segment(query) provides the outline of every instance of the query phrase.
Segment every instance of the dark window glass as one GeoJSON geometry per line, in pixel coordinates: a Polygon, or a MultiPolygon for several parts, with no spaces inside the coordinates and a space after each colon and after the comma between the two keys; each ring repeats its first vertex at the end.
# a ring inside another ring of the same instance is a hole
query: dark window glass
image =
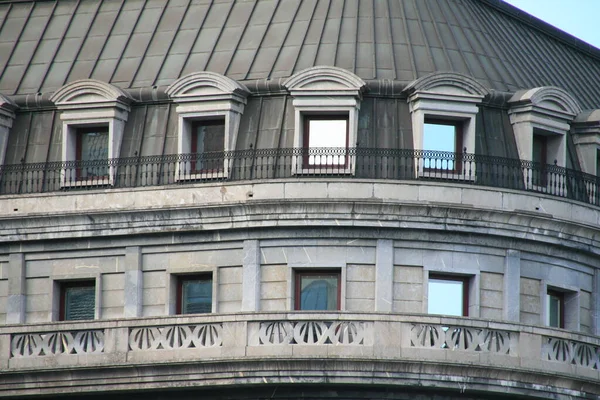
{"type": "Polygon", "coordinates": [[[88,281],[84,282],[70,282],[62,284],[61,293],[61,305],[60,320],[68,321],[79,320],[93,320],[95,315],[95,285],[94,281],[88,281]]]}
{"type": "Polygon", "coordinates": [[[435,314],[459,316],[468,316],[468,278],[460,277],[433,275],[429,277],[428,290],[428,314],[435,314]]]}
{"type": "Polygon", "coordinates": [[[205,120],[195,121],[192,126],[192,153],[196,153],[192,169],[196,171],[211,171],[223,169],[223,158],[225,131],[225,119],[216,119],[214,120],[205,120]]]}
{"type": "Polygon", "coordinates": [[[534,168],[532,172],[532,182],[534,185],[545,186],[547,181],[546,174],[547,154],[548,141],[546,136],[535,134],[533,135],[532,150],[532,160],[534,164],[534,168]]]}
{"type": "Polygon", "coordinates": [[[305,167],[332,166],[347,166],[348,131],[348,115],[320,115],[318,116],[304,116],[304,127],[303,146],[305,150],[309,150],[305,153],[304,162],[305,167]]]}
{"type": "Polygon", "coordinates": [[[104,177],[108,175],[109,141],[108,127],[96,127],[94,128],[77,129],[77,161],[81,161],[82,165],[78,170],[78,178],[104,177]]]}
{"type": "Polygon", "coordinates": [[[212,276],[209,274],[205,275],[185,276],[178,277],[178,291],[177,314],[185,314],[208,313],[212,312],[212,276]]]}
{"type": "Polygon", "coordinates": [[[323,272],[296,272],[296,279],[295,308],[298,310],[340,310],[340,272],[333,272],[325,271],[323,272]]]}
{"type": "Polygon", "coordinates": [[[560,328],[564,328],[564,293],[551,290],[548,290],[546,298],[546,307],[547,311],[546,316],[546,325],[552,327],[560,328]]]}

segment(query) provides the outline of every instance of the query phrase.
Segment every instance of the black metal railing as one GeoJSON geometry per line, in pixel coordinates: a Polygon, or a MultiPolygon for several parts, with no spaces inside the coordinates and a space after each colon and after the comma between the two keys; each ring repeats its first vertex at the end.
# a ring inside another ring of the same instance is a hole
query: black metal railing
{"type": "Polygon", "coordinates": [[[0,167],[0,194],[17,194],[105,188],[119,188],[185,184],[195,182],[230,181],[309,177],[405,180],[427,180],[450,181],[485,186],[538,192],[598,205],[600,201],[597,178],[592,175],[554,165],[543,165],[529,161],[471,154],[414,150],[361,148],[287,149],[251,149],[239,151],[176,155],[134,157],[84,162],[80,161],[14,164],[0,167]]]}

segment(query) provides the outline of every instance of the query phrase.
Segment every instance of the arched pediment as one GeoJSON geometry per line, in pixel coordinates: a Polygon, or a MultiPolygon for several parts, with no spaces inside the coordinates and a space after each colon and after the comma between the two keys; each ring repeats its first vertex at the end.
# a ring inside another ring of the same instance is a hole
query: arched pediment
{"type": "Polygon", "coordinates": [[[114,103],[129,103],[132,99],[129,95],[119,88],[107,83],[98,80],[90,79],[84,79],[71,82],[57,90],[49,99],[58,106],[82,106],[92,104],[111,102],[114,103]]]}
{"type": "Polygon", "coordinates": [[[530,104],[534,107],[549,110],[558,111],[575,116],[581,112],[581,108],[576,100],[567,92],[561,88],[548,86],[546,87],[540,87],[522,91],[515,93],[508,103],[530,104]]]}
{"type": "Polygon", "coordinates": [[[203,97],[228,96],[233,95],[244,98],[249,94],[249,90],[243,85],[227,77],[217,73],[206,71],[202,71],[189,74],[173,82],[166,90],[167,95],[176,101],[185,99],[196,100],[203,97]]]}
{"type": "Polygon", "coordinates": [[[409,93],[416,92],[415,91],[457,95],[467,95],[484,97],[490,92],[484,86],[474,79],[466,75],[453,72],[436,72],[420,78],[408,85],[405,90],[409,93]]]}
{"type": "Polygon", "coordinates": [[[342,68],[327,66],[316,66],[301,71],[293,75],[282,84],[291,92],[304,91],[351,91],[358,94],[366,87],[366,83],[359,77],[352,73],[342,68]]]}

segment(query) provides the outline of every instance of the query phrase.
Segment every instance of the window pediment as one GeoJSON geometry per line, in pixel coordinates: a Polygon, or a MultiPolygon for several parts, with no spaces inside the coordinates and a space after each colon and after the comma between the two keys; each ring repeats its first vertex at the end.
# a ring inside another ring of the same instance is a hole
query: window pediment
{"type": "Polygon", "coordinates": [[[581,108],[578,103],[569,93],[562,89],[555,87],[540,87],[516,92],[509,101],[513,113],[524,112],[532,112],[541,114],[545,114],[552,118],[570,121],[581,112],[581,108]]]}
{"type": "Polygon", "coordinates": [[[85,79],[72,82],[62,87],[49,98],[59,109],[80,109],[104,107],[115,107],[129,112],[129,105],[133,99],[121,89],[107,83],[91,79],[85,79]]]}
{"type": "Polygon", "coordinates": [[[176,81],[167,88],[166,92],[169,97],[178,103],[200,102],[214,100],[233,100],[245,104],[249,91],[245,86],[225,76],[216,73],[205,71],[190,74],[176,81]]]}
{"type": "Polygon", "coordinates": [[[360,97],[362,92],[366,87],[366,83],[360,78],[354,74],[341,68],[326,66],[318,66],[303,70],[287,79],[283,84],[290,92],[294,97],[299,96],[342,95],[360,97]]]}
{"type": "Polygon", "coordinates": [[[416,80],[407,86],[405,91],[411,95],[418,93],[434,93],[446,95],[452,95],[472,97],[480,99],[489,94],[489,91],[481,84],[471,77],[457,73],[451,72],[439,72],[430,74],[416,80]]]}

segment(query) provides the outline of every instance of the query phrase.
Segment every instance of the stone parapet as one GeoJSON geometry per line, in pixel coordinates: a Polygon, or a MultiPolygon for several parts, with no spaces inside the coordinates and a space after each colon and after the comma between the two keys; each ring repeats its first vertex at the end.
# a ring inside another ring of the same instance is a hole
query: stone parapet
{"type": "Polygon", "coordinates": [[[470,388],[486,386],[488,391],[521,394],[539,398],[584,398],[600,391],[600,338],[514,323],[489,322],[484,320],[422,315],[335,313],[297,313],[244,313],[225,315],[207,315],[7,326],[0,328],[0,383],[0,396],[55,394],[70,388],[85,393],[101,390],[123,391],[199,384],[220,386],[263,383],[266,378],[270,384],[313,377],[314,373],[306,364],[311,359],[329,365],[327,382],[361,384],[373,379],[382,384],[447,388],[458,383],[470,388]],[[397,374],[399,366],[419,368],[419,376],[397,374]],[[159,376],[170,376],[169,381],[162,381],[159,376]],[[186,369],[186,374],[174,373],[182,368],[186,369]],[[99,380],[107,385],[96,385],[99,380]],[[382,375],[376,371],[388,371],[382,375]]]}

